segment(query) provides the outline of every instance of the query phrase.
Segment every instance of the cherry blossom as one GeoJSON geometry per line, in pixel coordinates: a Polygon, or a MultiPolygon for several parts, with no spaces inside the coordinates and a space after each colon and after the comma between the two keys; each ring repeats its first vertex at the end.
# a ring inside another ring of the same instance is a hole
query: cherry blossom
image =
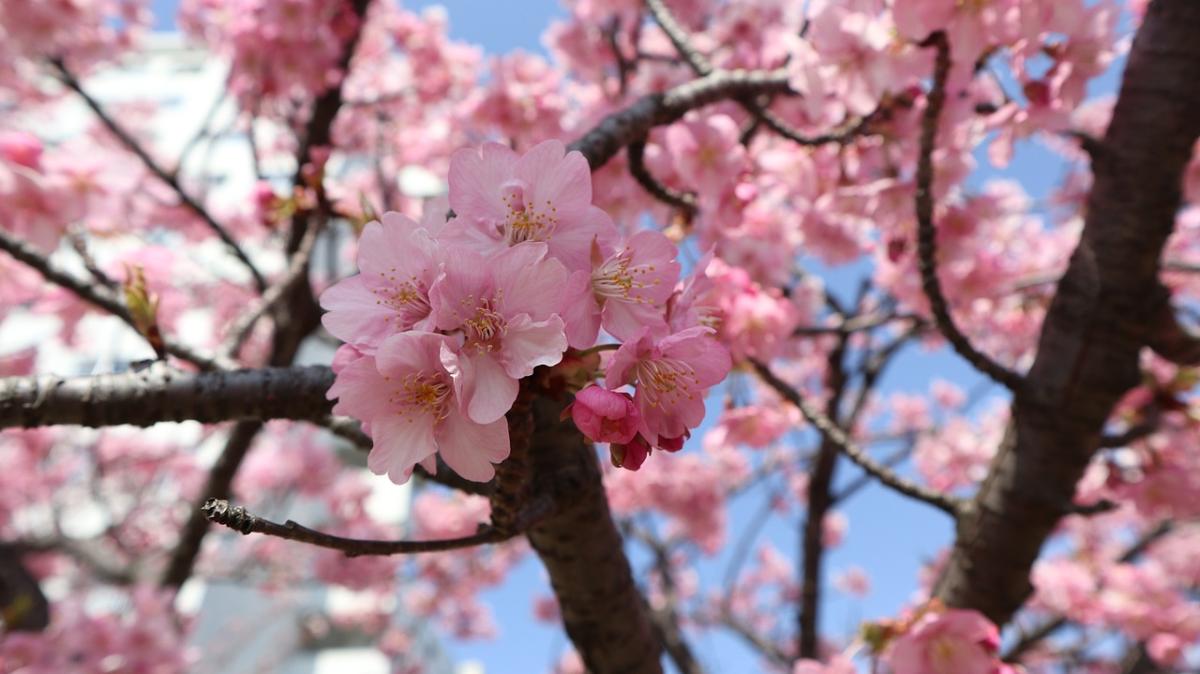
{"type": "Polygon", "coordinates": [[[460,410],[457,388],[444,361],[456,358],[450,338],[432,333],[412,331],[390,337],[380,344],[375,357],[365,356],[345,366],[328,395],[338,399],[335,412],[354,415],[370,425],[370,431],[376,442],[367,461],[371,470],[398,483],[407,482],[416,463],[431,463],[434,453],[438,453],[454,471],[471,480],[486,481],[494,474],[493,464],[508,456],[508,428],[502,418],[483,425],[473,421],[460,410]]]}
{"type": "Polygon", "coordinates": [[[977,612],[957,609],[927,612],[890,646],[883,658],[896,674],[992,674],[997,667],[996,652],[999,645],[999,635],[994,625],[977,612]]]}
{"type": "Polygon", "coordinates": [[[489,260],[468,251],[461,252],[462,267],[451,271],[431,292],[435,325],[442,330],[461,331],[461,346],[443,356],[443,362],[453,376],[455,389],[468,415],[480,423],[490,423],[502,417],[516,399],[519,379],[531,374],[536,366],[558,364],[567,346],[563,320],[559,314],[567,278],[565,269],[555,260],[546,258],[547,244],[529,242],[507,248],[489,260]]]}

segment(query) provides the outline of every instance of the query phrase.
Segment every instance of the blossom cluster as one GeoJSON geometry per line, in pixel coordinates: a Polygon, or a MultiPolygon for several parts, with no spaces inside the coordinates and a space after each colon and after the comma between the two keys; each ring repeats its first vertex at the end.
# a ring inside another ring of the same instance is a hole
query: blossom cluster
{"type": "Polygon", "coordinates": [[[436,471],[436,453],[453,471],[470,480],[487,481],[510,450],[505,416],[518,397],[521,381],[538,367],[558,365],[567,350],[593,347],[602,330],[622,342],[604,372],[608,387],[634,386],[633,394],[592,387],[582,391],[572,412],[581,430],[592,440],[614,443],[615,461],[636,469],[653,446],[676,451],[704,415],[704,391],[724,378],[731,364],[728,352],[713,337],[713,329],[685,319],[692,303],[684,287],[675,293],[680,269],[673,244],[661,233],[641,230],[622,239],[608,214],[592,204],[590,172],[585,158],[556,141],[545,141],[521,155],[495,142],[456,153],[450,161],[448,198],[453,218],[431,211],[420,223],[395,212],[365,226],[358,248],[359,274],[338,283],[321,295],[326,329],[345,342],[334,365],[338,376],[328,395],[339,400],[334,411],[360,418],[374,442],[368,467],[398,483],[406,481],[417,463],[436,471]]]}

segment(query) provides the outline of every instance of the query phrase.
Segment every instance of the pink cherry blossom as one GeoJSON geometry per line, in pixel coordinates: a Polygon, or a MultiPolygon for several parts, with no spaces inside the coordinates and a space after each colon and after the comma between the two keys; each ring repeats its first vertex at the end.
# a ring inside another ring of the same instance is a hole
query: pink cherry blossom
{"type": "Polygon", "coordinates": [[[676,170],[689,189],[693,189],[702,194],[717,194],[729,186],[743,167],[745,152],[738,139],[740,131],[736,122],[728,116],[718,114],[695,120],[689,120],[668,127],[665,134],[666,147],[675,164],[676,170]]]}
{"type": "Polygon", "coordinates": [[[951,609],[939,612],[931,611],[926,613],[888,648],[883,657],[895,674],[992,674],[997,664],[996,651],[999,644],[999,634],[997,628],[979,613],[972,610],[951,609]]]}
{"type": "Polygon", "coordinates": [[[652,231],[642,231],[634,235],[617,251],[603,251],[597,241],[593,248],[593,267],[591,272],[577,271],[572,274],[570,296],[564,314],[570,346],[580,349],[590,347],[595,341],[601,325],[611,335],[620,339],[631,339],[644,327],[667,329],[664,317],[665,304],[673,291],[681,266],[675,261],[676,247],[663,234],[652,231]]]}
{"type": "Polygon", "coordinates": [[[430,329],[432,321],[429,292],[442,271],[442,253],[430,232],[402,214],[392,212],[384,215],[381,222],[370,222],[364,229],[358,247],[359,274],[346,279],[327,289],[321,296],[322,307],[328,312],[321,318],[326,328],[337,337],[357,347],[364,353],[373,353],[380,343],[389,336],[410,329],[430,329]]]}
{"type": "Polygon", "coordinates": [[[592,187],[587,162],[579,152],[567,153],[561,142],[552,139],[539,144],[520,156],[505,146],[486,142],[480,149],[461,149],[451,158],[449,175],[450,205],[456,215],[453,225],[459,234],[485,252],[496,252],[505,247],[531,241],[547,243],[550,255],[571,270],[590,270],[590,253],[593,240],[608,245],[617,235],[609,215],[592,205],[592,187]]]}
{"type": "Polygon", "coordinates": [[[568,346],[560,314],[567,276],[566,271],[557,260],[547,258],[547,244],[527,242],[504,249],[489,260],[467,250],[459,251],[457,262],[431,292],[435,324],[440,330],[458,332],[462,347],[445,353],[444,362],[453,376],[455,389],[468,416],[480,423],[490,423],[502,417],[511,407],[518,393],[518,380],[531,374],[536,366],[557,364],[568,346]]]}
{"type": "Polygon", "coordinates": [[[494,476],[493,464],[502,461],[509,453],[508,428],[502,417],[484,425],[473,421],[460,411],[455,385],[443,361],[454,356],[452,339],[438,334],[411,331],[387,338],[379,347],[375,356],[364,356],[343,367],[328,394],[331,399],[336,398],[335,413],[352,415],[368,423],[374,445],[368,458],[368,467],[377,474],[385,474],[398,485],[408,481],[415,464],[430,461],[437,452],[450,468],[466,479],[483,482],[494,476]]]}
{"type": "Polygon", "coordinates": [[[713,339],[710,328],[695,327],[656,340],[647,328],[635,339],[627,341],[617,350],[605,374],[606,382],[611,389],[630,384],[636,387],[634,398],[642,414],[642,433],[649,439],[672,439],[682,437],[704,419],[704,392],[724,378],[732,365],[728,351],[713,339]]]}
{"type": "Polygon", "coordinates": [[[639,411],[629,394],[610,391],[599,386],[591,385],[579,391],[569,409],[573,421],[583,434],[592,441],[624,444],[629,443],[637,432],[641,421],[639,411]]]}

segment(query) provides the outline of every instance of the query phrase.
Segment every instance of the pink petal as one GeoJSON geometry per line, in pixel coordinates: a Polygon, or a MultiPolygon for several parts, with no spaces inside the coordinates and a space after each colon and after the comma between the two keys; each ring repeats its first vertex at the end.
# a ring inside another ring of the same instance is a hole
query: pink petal
{"type": "Polygon", "coordinates": [[[636,336],[643,330],[647,328],[656,333],[665,331],[666,327],[663,309],[649,304],[619,301],[611,298],[605,304],[603,310],[603,327],[610,334],[619,339],[625,340],[636,336]]]}
{"type": "Polygon", "coordinates": [[[583,349],[591,347],[597,339],[601,320],[601,310],[592,292],[590,274],[585,271],[576,271],[571,276],[567,284],[566,297],[562,314],[565,325],[565,331],[569,346],[576,349],[583,349]]]}
{"type": "Polygon", "coordinates": [[[320,297],[321,307],[327,311],[322,317],[322,323],[329,332],[345,342],[357,345],[365,351],[372,352],[384,339],[397,331],[398,316],[392,311],[379,305],[377,296],[366,285],[361,275],[355,275],[341,281],[325,290],[320,297]]]}
{"type": "Polygon", "coordinates": [[[442,344],[447,343],[448,337],[435,333],[408,331],[390,337],[381,344],[376,355],[378,370],[383,374],[397,379],[413,372],[435,373],[443,371],[439,354],[442,344]]]}
{"type": "Polygon", "coordinates": [[[489,263],[481,256],[471,251],[458,249],[448,253],[448,258],[454,261],[430,291],[430,300],[433,322],[441,330],[453,330],[459,328],[464,321],[474,316],[479,300],[491,295],[492,286],[489,263]]]}
{"type": "Polygon", "coordinates": [[[368,468],[375,474],[388,476],[391,481],[397,484],[404,484],[410,477],[414,466],[434,453],[435,449],[433,417],[427,415],[417,417],[388,416],[380,419],[372,424],[372,434],[374,445],[368,457],[368,468]]]}
{"type": "Polygon", "coordinates": [[[381,396],[379,392],[388,390],[388,384],[377,368],[375,359],[369,356],[364,356],[345,365],[326,394],[328,399],[337,401],[333,408],[333,413],[352,416],[367,422],[393,413],[386,394],[381,396]]]}
{"type": "Polygon", "coordinates": [[[451,410],[449,415],[437,429],[439,451],[448,466],[465,479],[484,483],[494,477],[495,471],[493,464],[502,461],[508,457],[510,449],[507,422],[502,418],[488,424],[480,424],[472,421],[455,410],[451,410]]]}
{"type": "Polygon", "coordinates": [[[533,188],[529,200],[539,211],[548,202],[561,212],[584,208],[590,205],[592,197],[591,172],[586,160],[579,152],[566,153],[565,147],[559,140],[547,140],[533,147],[518,160],[515,169],[515,174],[533,188]]]}
{"type": "Polygon", "coordinates": [[[531,375],[535,367],[544,365],[549,366],[559,363],[567,347],[567,342],[562,319],[556,315],[546,320],[534,322],[527,314],[521,314],[509,320],[500,357],[504,364],[504,370],[511,378],[518,379],[531,375]]]}
{"type": "Polygon", "coordinates": [[[425,280],[433,272],[437,262],[438,251],[436,243],[420,225],[408,217],[396,212],[387,212],[382,218],[382,222],[370,222],[364,229],[358,245],[358,263],[360,271],[373,281],[386,287],[397,281],[402,282],[414,278],[425,280]]]}
{"type": "Polygon", "coordinates": [[[563,220],[548,241],[551,256],[557,259],[570,271],[591,269],[590,255],[593,241],[598,241],[602,249],[613,247],[619,236],[611,217],[604,211],[595,206],[587,205],[571,220],[566,219],[569,214],[563,214],[563,220]]]}
{"type": "Polygon", "coordinates": [[[485,143],[480,149],[466,148],[452,154],[448,176],[450,206],[457,216],[471,220],[482,218],[501,220],[505,217],[507,211],[501,199],[500,186],[512,177],[517,164],[517,155],[510,149],[497,143],[485,143]]]}
{"type": "Polygon", "coordinates": [[[519,382],[505,373],[503,368],[491,354],[463,356],[458,359],[460,373],[455,377],[456,391],[461,391],[460,404],[468,417],[478,423],[489,423],[502,418],[512,406],[518,393],[519,382]],[[458,377],[462,378],[461,389],[458,385],[458,377]]]}
{"type": "Polygon", "coordinates": [[[543,319],[560,312],[562,306],[568,278],[566,269],[556,260],[546,260],[547,248],[545,243],[527,242],[515,245],[493,258],[489,266],[493,271],[494,287],[503,290],[500,300],[499,312],[507,317],[522,313],[543,319]]]}

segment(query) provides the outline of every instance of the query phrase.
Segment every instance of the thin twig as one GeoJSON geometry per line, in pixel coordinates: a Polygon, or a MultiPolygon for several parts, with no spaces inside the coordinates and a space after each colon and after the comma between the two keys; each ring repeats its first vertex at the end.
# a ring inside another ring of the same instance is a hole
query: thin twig
{"type": "Polygon", "coordinates": [[[88,243],[84,232],[79,228],[71,228],[67,234],[67,239],[82,261],[85,268],[94,280],[104,286],[114,291],[120,287],[120,283],[106,274],[97,264],[88,247],[88,243]]]}
{"type": "Polygon", "coordinates": [[[735,633],[766,658],[783,669],[790,669],[792,665],[792,658],[777,645],[768,641],[754,630],[737,619],[732,613],[724,612],[721,617],[721,624],[735,633]]]}
{"type": "MultiPolygon", "coordinates": [[[[735,99],[753,118],[784,138],[805,146],[817,146],[832,143],[844,143],[865,133],[879,110],[864,117],[851,119],[837,129],[814,136],[807,136],[794,129],[771,112],[753,96],[743,96],[735,99]]],[[[676,50],[695,74],[704,77],[716,71],[710,60],[695,48],[686,32],[661,0],[643,0],[655,21],[667,36],[676,50]]],[[[748,128],[742,135],[746,143],[752,135],[748,128]]]]}
{"type": "Polygon", "coordinates": [[[201,508],[209,521],[226,526],[243,534],[257,533],[342,551],[348,557],[371,555],[376,556],[447,551],[500,542],[509,538],[487,525],[481,525],[478,533],[460,538],[424,541],[389,541],[356,539],[337,536],[314,530],[289,520],[281,524],[253,515],[240,506],[233,506],[225,499],[209,499],[201,508]]]}
{"type": "MultiPolygon", "coordinates": [[[[85,301],[118,317],[137,331],[136,323],[122,299],[111,290],[99,282],[89,283],[55,266],[49,259],[31,245],[12,236],[0,228],[0,249],[37,271],[44,279],[69,291],[85,301]]],[[[165,334],[162,337],[166,351],[205,370],[216,370],[236,367],[233,363],[223,358],[202,353],[165,334]]]]}
{"type": "Polygon", "coordinates": [[[242,247],[229,233],[204,207],[185,191],[175,175],[162,167],[132,135],[115,121],[97,100],[87,93],[78,79],[67,68],[61,59],[51,59],[50,62],[55,69],[59,80],[66,86],[80,96],[108,130],[130,151],[138,157],[146,168],[175,192],[181,204],[200,218],[222,241],[249,271],[259,292],[265,290],[267,286],[266,281],[242,247]]]}
{"type": "Polygon", "coordinates": [[[932,155],[934,150],[940,114],[946,99],[946,84],[951,65],[949,46],[945,34],[939,30],[930,36],[925,43],[935,47],[936,55],[932,86],[927,96],[926,105],[922,121],[916,179],[915,207],[918,224],[918,253],[922,287],[927,298],[937,327],[956,352],[982,373],[1013,391],[1017,391],[1023,381],[1019,375],[1009,370],[975,348],[954,322],[938,276],[936,264],[937,249],[934,216],[933,180],[934,176],[932,155]]]}
{"type": "Polygon", "coordinates": [[[645,141],[641,140],[630,144],[627,149],[628,167],[630,173],[646,192],[658,200],[682,212],[686,220],[690,221],[697,213],[696,197],[693,193],[674,190],[657,180],[649,171],[644,162],[645,141]]]}
{"type": "Polygon", "coordinates": [[[756,360],[750,360],[759,376],[783,398],[798,408],[807,421],[822,435],[837,445],[847,458],[885,485],[906,496],[928,504],[953,516],[957,516],[960,506],[958,499],[919,485],[898,475],[874,459],[860,447],[840,428],[825,415],[804,401],[796,389],[777,377],[767,366],[756,360]]]}

